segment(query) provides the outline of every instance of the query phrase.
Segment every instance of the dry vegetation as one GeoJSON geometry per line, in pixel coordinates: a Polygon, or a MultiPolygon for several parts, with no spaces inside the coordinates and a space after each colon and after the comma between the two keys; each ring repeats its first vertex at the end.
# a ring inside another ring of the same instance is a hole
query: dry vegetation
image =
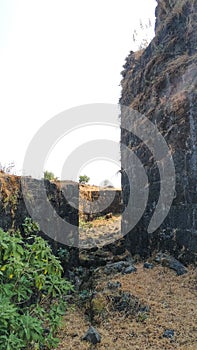
{"type": "Polygon", "coordinates": [[[107,220],[103,217],[101,217],[89,222],[80,221],[79,229],[80,245],[88,248],[89,243],[91,247],[91,242],[95,242],[96,243],[92,245],[98,245],[96,246],[101,247],[107,243],[110,243],[122,237],[121,232],[121,216],[119,215],[113,215],[112,218],[111,218],[107,220]]]}
{"type": "MultiPolygon", "coordinates": [[[[188,266],[188,273],[178,277],[174,271],[160,265],[156,265],[153,269],[145,269],[140,261],[135,265],[138,269],[135,273],[124,275],[120,273],[105,275],[105,267],[99,267],[94,275],[95,280],[94,289],[96,293],[96,297],[92,299],[92,303],[94,310],[94,318],[93,325],[102,337],[101,344],[93,345],[81,340],[91,323],[87,311],[87,304],[80,307],[75,305],[67,311],[60,334],[61,342],[57,350],[72,350],[77,349],[84,350],[97,349],[102,350],[106,349],[111,350],[173,350],[196,350],[197,328],[197,275],[194,266],[188,266]],[[126,313],[116,311],[111,307],[110,300],[112,294],[127,292],[142,305],[147,305],[150,309],[149,314],[144,314],[135,313],[128,316],[126,313]],[[108,288],[108,282],[117,282],[121,282],[121,287],[114,291],[108,288]],[[174,330],[174,338],[163,338],[163,333],[169,329],[174,330]]],[[[120,222],[120,218],[114,217],[107,221],[102,218],[92,221],[92,227],[99,230],[104,226],[109,229],[112,224],[120,222]]]]}
{"type": "Polygon", "coordinates": [[[8,175],[2,171],[0,171],[0,201],[2,202],[3,208],[10,211],[10,215],[14,221],[15,211],[17,208],[17,202],[20,189],[20,180],[19,176],[13,175],[8,175]]]}
{"type": "Polygon", "coordinates": [[[108,309],[103,318],[102,312],[98,316],[94,325],[101,335],[102,339],[101,343],[94,346],[81,340],[81,338],[87,330],[90,324],[87,318],[84,314],[83,310],[76,308],[68,311],[64,319],[64,322],[60,336],[62,340],[57,350],[70,350],[78,349],[85,350],[89,349],[128,350],[143,350],[147,349],[154,350],[169,350],[173,349],[182,350],[196,350],[197,328],[197,310],[196,306],[197,298],[197,287],[196,272],[193,267],[190,267],[188,273],[178,277],[175,272],[161,266],[157,266],[151,270],[144,269],[142,264],[137,264],[137,272],[130,275],[124,275],[118,274],[111,276],[107,276],[103,274],[102,268],[98,271],[96,291],[100,293],[106,294],[106,286],[109,281],[117,281],[121,282],[122,290],[130,293],[136,297],[143,303],[150,306],[150,312],[148,318],[143,319],[127,317],[123,314],[108,309]],[[172,339],[164,338],[163,334],[166,329],[173,329],[175,334],[172,339]]]}

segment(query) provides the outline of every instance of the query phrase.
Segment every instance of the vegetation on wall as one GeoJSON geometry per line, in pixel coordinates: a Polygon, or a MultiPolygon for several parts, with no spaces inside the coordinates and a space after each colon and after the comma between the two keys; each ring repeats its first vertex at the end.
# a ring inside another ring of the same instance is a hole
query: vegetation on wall
{"type": "Polygon", "coordinates": [[[58,179],[54,174],[54,173],[49,171],[45,171],[44,174],[44,179],[47,180],[52,181],[56,181],[58,179]]]}
{"type": "Polygon", "coordinates": [[[88,183],[90,180],[90,178],[86,175],[83,175],[79,176],[79,183],[84,184],[88,183]]]}

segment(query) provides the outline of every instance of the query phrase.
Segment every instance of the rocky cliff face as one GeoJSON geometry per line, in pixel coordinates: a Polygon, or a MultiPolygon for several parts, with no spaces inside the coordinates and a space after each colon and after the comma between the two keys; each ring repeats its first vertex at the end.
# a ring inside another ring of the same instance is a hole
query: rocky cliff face
{"type": "MultiPolygon", "coordinates": [[[[146,231],[159,198],[159,185],[160,175],[152,154],[144,145],[143,141],[139,139],[133,134],[123,128],[124,120],[126,116],[122,107],[122,129],[121,142],[134,152],[143,164],[149,179],[149,192],[148,203],[144,215],[132,231],[127,234],[126,239],[127,248],[133,253],[139,253],[146,256],[154,250],[167,250],[185,261],[194,261],[197,253],[197,86],[197,0],[157,0],[155,33],[155,37],[145,50],[137,52],[131,52],[127,58],[124,67],[122,85],[122,95],[120,101],[122,106],[127,106],[132,110],[136,110],[147,117],[157,127],[167,143],[174,161],[176,176],[176,188],[173,202],[169,214],[158,230],[150,234],[146,231]]],[[[127,176],[123,173],[122,182],[124,204],[126,208],[131,189],[127,176]]],[[[125,150],[122,146],[122,168],[127,171],[133,167],[128,161],[125,150]]],[[[128,219],[125,215],[123,217],[123,228],[128,219]]]]}

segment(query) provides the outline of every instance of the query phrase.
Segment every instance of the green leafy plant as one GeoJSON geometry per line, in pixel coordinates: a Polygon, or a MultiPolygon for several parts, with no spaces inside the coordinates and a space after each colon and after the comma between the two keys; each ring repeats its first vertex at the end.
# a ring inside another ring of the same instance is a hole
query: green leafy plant
{"type": "Polygon", "coordinates": [[[73,290],[72,285],[66,280],[62,278],[62,274],[63,270],[59,260],[53,255],[50,247],[46,241],[40,237],[35,235],[35,231],[39,229],[38,225],[27,218],[24,223],[25,240],[18,231],[5,232],[0,228],[0,350],[19,350],[24,349],[28,350],[44,348],[50,349],[56,346],[58,342],[56,336],[57,330],[61,323],[61,319],[66,309],[66,295],[73,290]]]}
{"type": "Polygon", "coordinates": [[[55,177],[54,173],[49,171],[45,171],[44,174],[44,179],[51,181],[55,181],[59,178],[55,177]]]}
{"type": "Polygon", "coordinates": [[[63,267],[67,265],[70,257],[70,253],[69,253],[68,249],[60,247],[57,251],[57,255],[61,262],[61,264],[63,267]]]}
{"type": "Polygon", "coordinates": [[[25,235],[28,236],[35,233],[36,231],[37,233],[40,229],[39,225],[36,222],[32,221],[32,219],[28,217],[26,218],[25,219],[23,224],[22,224],[25,235]]]}
{"type": "Polygon", "coordinates": [[[83,175],[79,176],[79,183],[84,184],[88,183],[90,180],[90,178],[86,175],[83,175]]]}

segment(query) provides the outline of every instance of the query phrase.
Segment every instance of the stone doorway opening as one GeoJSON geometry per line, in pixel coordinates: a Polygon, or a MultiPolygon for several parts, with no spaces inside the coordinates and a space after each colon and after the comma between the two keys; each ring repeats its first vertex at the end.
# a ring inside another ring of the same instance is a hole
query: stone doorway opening
{"type": "Polygon", "coordinates": [[[115,188],[110,186],[102,187],[81,184],[79,187],[79,246],[83,249],[90,249],[96,247],[100,248],[104,246],[114,242],[122,238],[121,231],[122,203],[122,192],[120,188],[115,188]],[[109,205],[105,206],[105,201],[109,201],[109,205]]]}

